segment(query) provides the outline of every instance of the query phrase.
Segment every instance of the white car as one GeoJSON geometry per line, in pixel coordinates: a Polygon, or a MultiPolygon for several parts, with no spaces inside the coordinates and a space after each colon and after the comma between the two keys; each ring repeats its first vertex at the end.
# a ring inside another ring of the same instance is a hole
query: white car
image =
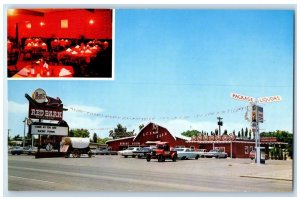
{"type": "Polygon", "coordinates": [[[189,148],[178,148],[174,149],[177,151],[177,156],[178,158],[183,160],[186,159],[196,159],[196,160],[201,156],[196,152],[194,151],[189,148]]]}
{"type": "Polygon", "coordinates": [[[211,150],[205,154],[206,159],[207,158],[211,158],[213,157],[218,158],[227,158],[228,156],[228,154],[220,150],[216,149],[212,150],[211,150]]]}
{"type": "Polygon", "coordinates": [[[133,151],[138,151],[142,148],[138,147],[128,147],[126,150],[118,151],[118,155],[124,156],[126,159],[129,155],[130,156],[134,158],[137,156],[133,154],[133,151]]]}
{"type": "Polygon", "coordinates": [[[206,153],[207,153],[207,150],[205,149],[197,149],[199,150],[195,150],[195,153],[199,154],[200,158],[204,158],[206,153]]]}

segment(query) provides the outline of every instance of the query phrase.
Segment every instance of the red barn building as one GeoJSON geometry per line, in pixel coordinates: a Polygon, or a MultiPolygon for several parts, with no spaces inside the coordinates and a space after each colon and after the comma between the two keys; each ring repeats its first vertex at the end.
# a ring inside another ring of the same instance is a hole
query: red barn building
{"type": "Polygon", "coordinates": [[[130,146],[147,146],[156,144],[156,142],[164,141],[165,142],[169,142],[171,147],[182,146],[184,147],[186,143],[186,140],[182,139],[183,138],[174,137],[167,129],[163,127],[150,122],[150,123],[143,128],[136,136],[121,138],[107,141],[106,143],[111,149],[115,151],[122,150],[130,146]]]}
{"type": "MultiPolygon", "coordinates": [[[[236,136],[232,134],[228,135],[216,136],[212,136],[200,135],[196,137],[192,137],[191,140],[187,140],[174,136],[165,128],[151,122],[143,128],[136,136],[128,137],[121,138],[107,141],[106,143],[113,151],[117,151],[125,149],[131,146],[139,146],[143,147],[145,146],[154,145],[158,142],[162,141],[169,142],[171,147],[188,147],[195,150],[200,149],[205,149],[208,151],[212,149],[219,149],[225,151],[228,155],[228,157],[235,158],[249,158],[249,154],[255,147],[255,141],[246,139],[236,139],[236,136]]],[[[261,138],[261,147],[265,147],[265,150],[268,155],[270,145],[274,146],[285,145],[288,143],[277,142],[277,140],[271,139],[261,138]]]]}

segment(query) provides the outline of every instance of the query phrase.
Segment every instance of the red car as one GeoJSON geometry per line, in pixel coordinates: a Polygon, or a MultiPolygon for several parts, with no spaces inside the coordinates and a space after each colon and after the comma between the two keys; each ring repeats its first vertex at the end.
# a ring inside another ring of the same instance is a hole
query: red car
{"type": "Polygon", "coordinates": [[[147,153],[146,159],[148,163],[151,159],[157,159],[159,163],[160,162],[164,162],[166,158],[167,159],[171,159],[174,162],[176,162],[177,156],[177,151],[175,150],[171,150],[168,142],[160,142],[156,144],[156,148],[154,149],[149,153],[147,153]]]}
{"type": "MultiPolygon", "coordinates": [[[[254,150],[253,150],[249,153],[249,157],[251,160],[255,159],[256,155],[256,151],[254,150]]],[[[266,153],[265,155],[265,160],[268,160],[269,158],[269,157],[266,153]]]]}

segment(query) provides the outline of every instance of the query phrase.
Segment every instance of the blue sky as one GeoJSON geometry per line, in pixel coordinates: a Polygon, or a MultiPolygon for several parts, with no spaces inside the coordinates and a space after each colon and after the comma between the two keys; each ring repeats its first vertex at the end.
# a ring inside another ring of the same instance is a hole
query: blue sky
{"type": "MultiPolygon", "coordinates": [[[[293,108],[294,12],[285,10],[153,10],[141,9],[135,10],[117,9],[115,13],[115,81],[99,80],[49,80],[8,80],[8,126],[12,135],[23,134],[23,121],[28,112],[28,105],[25,93],[31,94],[35,89],[40,88],[44,89],[50,97],[59,97],[67,107],[71,107],[98,114],[115,115],[122,117],[148,117],[155,118],[154,122],[169,129],[174,135],[180,136],[181,132],[191,129],[203,130],[209,132],[217,128],[217,116],[223,117],[224,123],[222,130],[227,129],[229,132],[250,126],[244,119],[245,110],[215,114],[224,110],[247,106],[248,103],[234,100],[230,98],[230,93],[234,92],[254,97],[278,95],[282,97],[282,102],[263,104],[265,121],[261,126],[262,131],[285,130],[292,132],[293,126],[293,108]],[[213,115],[204,115],[215,111],[213,115]],[[179,118],[185,116],[189,118],[179,118]]],[[[100,137],[108,137],[109,128],[115,127],[119,123],[131,130],[138,131],[139,124],[147,124],[149,120],[116,119],[108,117],[104,118],[86,113],[70,111],[64,112],[64,118],[69,124],[70,128],[87,128],[92,133],[96,132],[100,137]]]]}

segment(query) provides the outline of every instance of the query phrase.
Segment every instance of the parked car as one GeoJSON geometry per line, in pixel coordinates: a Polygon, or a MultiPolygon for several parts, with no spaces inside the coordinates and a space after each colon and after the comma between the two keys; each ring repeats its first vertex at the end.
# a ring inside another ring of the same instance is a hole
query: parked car
{"type": "Polygon", "coordinates": [[[150,153],[154,147],[143,147],[139,150],[135,151],[133,151],[133,155],[136,157],[141,158],[146,158],[148,152],[149,153],[150,153]]]}
{"type": "Polygon", "coordinates": [[[205,149],[199,149],[194,151],[196,152],[194,153],[198,153],[200,157],[200,158],[204,158],[206,153],[207,153],[207,150],[205,149]]]}
{"type": "Polygon", "coordinates": [[[151,151],[151,153],[147,153],[146,161],[149,162],[150,162],[151,159],[157,159],[159,163],[160,162],[164,162],[166,158],[167,159],[171,159],[174,162],[176,162],[177,158],[177,151],[175,149],[171,149],[170,146],[171,145],[167,142],[160,142],[156,144],[156,148],[151,151]]]}
{"type": "Polygon", "coordinates": [[[108,149],[102,149],[96,148],[98,149],[91,149],[92,154],[97,155],[116,155],[119,153],[116,151],[112,151],[108,149]]]}
{"type": "Polygon", "coordinates": [[[205,154],[205,157],[208,158],[213,158],[211,157],[220,158],[227,158],[228,156],[228,154],[218,149],[215,149],[211,150],[205,154]]]}
{"type": "MultiPolygon", "coordinates": [[[[252,160],[254,160],[256,157],[256,150],[252,150],[249,154],[249,158],[252,160]]],[[[266,153],[265,155],[265,160],[268,160],[269,158],[269,157],[266,153]]]]}
{"type": "Polygon", "coordinates": [[[11,151],[10,151],[12,155],[16,155],[14,154],[18,155],[23,154],[24,149],[22,149],[24,148],[20,146],[16,146],[12,148],[11,151]]]}
{"type": "Polygon", "coordinates": [[[255,159],[256,155],[256,151],[254,150],[253,150],[249,153],[249,157],[251,160],[255,159]]]}
{"type": "Polygon", "coordinates": [[[189,148],[177,148],[175,149],[177,152],[177,157],[182,160],[187,159],[195,159],[197,160],[200,156],[197,152],[193,151],[189,148]]]}
{"type": "Polygon", "coordinates": [[[25,148],[24,147],[23,152],[24,154],[33,155],[37,152],[37,147],[30,147],[32,146],[25,148]]]}
{"type": "Polygon", "coordinates": [[[130,156],[134,158],[137,156],[133,155],[133,151],[137,151],[140,150],[140,147],[128,147],[126,150],[118,151],[118,155],[124,156],[126,159],[129,155],[130,156]]]}

